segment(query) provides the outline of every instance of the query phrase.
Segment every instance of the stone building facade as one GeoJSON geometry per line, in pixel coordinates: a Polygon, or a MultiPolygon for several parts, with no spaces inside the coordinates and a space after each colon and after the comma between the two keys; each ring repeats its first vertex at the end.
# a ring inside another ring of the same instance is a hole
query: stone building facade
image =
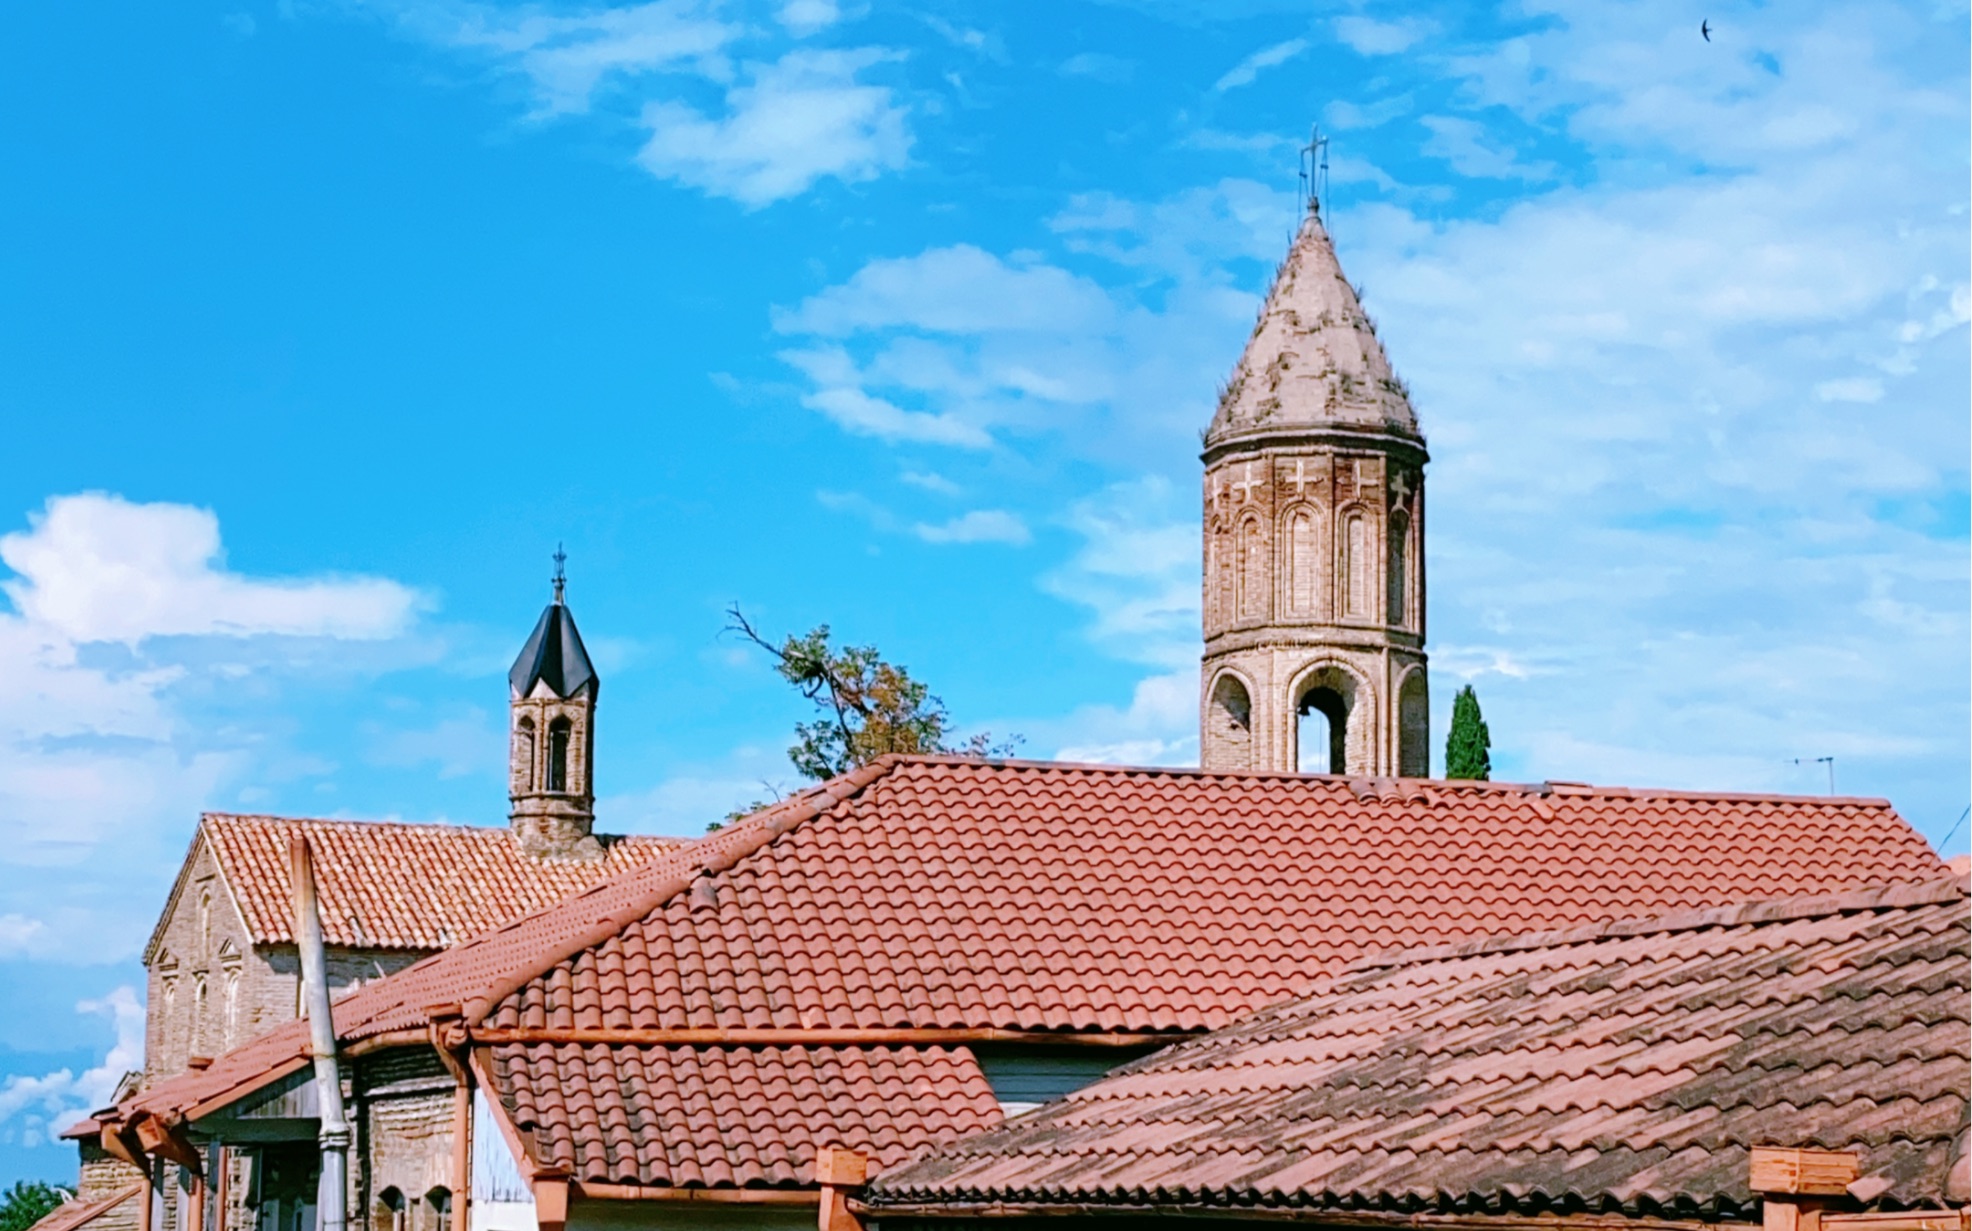
{"type": "Polygon", "coordinates": [[[1298,771],[1420,777],[1429,775],[1429,708],[1425,653],[1424,472],[1427,455],[1405,387],[1393,372],[1355,290],[1343,275],[1317,211],[1311,209],[1279,272],[1204,438],[1202,764],[1209,769],[1298,771]]]}

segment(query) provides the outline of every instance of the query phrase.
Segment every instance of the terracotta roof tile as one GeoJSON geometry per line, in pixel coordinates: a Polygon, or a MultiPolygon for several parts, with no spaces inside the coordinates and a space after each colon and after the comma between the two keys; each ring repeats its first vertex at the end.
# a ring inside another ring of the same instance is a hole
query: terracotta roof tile
{"type": "Polygon", "coordinates": [[[1050,1105],[879,1178],[870,1197],[877,1208],[930,1203],[1252,1205],[1427,1211],[1608,1211],[1747,1217],[1749,1148],[1755,1144],[1857,1150],[1863,1174],[1889,1181],[1876,1203],[1901,1208],[1945,1205],[1955,1149],[1963,1151],[1972,1076],[1972,922],[1965,883],[1949,880],[1429,950],[1365,962],[1308,998],[1268,1009],[1218,1033],[1172,1047],[1050,1105]]]}
{"type": "Polygon", "coordinates": [[[438,950],[542,908],[680,844],[680,839],[645,836],[605,837],[605,858],[592,862],[539,859],[526,854],[503,828],[206,814],[201,825],[256,944],[293,944],[290,838],[305,834],[313,846],[325,939],[329,945],[382,949],[438,950]]]}
{"type": "MultiPolygon", "coordinates": [[[[934,1028],[1151,1032],[1211,1029],[1305,989],[1367,955],[1400,946],[1579,924],[1717,902],[1935,876],[1942,865],[1883,800],[1802,799],[1333,778],[900,757],[849,774],[361,989],[335,1005],[339,1036],[354,1040],[425,1023],[428,1005],[462,1002],[469,1021],[489,1029],[567,1030],[934,1028]]],[[[307,1035],[298,1024],[143,1094],[122,1112],[173,1117],[255,1087],[275,1065],[298,1063],[307,1035]]],[[[735,1133],[727,1145],[738,1157],[753,1147],[735,1133]]]]}
{"type": "Polygon", "coordinates": [[[75,1231],[121,1205],[141,1192],[142,1184],[133,1183],[113,1192],[91,1199],[73,1198],[66,1201],[32,1225],[29,1231],[75,1231]]]}
{"type": "Polygon", "coordinates": [[[1194,1030],[1219,1026],[1378,949],[1662,912],[1669,909],[1938,873],[1939,861],[1882,801],[1729,798],[1572,788],[1564,792],[1493,786],[912,760],[703,886],[548,971],[494,1007],[489,1025],[534,1028],[992,1027],[1037,1030],[1194,1030]]]}
{"type": "Polygon", "coordinates": [[[491,1049],[489,1070],[509,1120],[522,1134],[534,1162],[582,1181],[660,1187],[781,1187],[812,1183],[815,1148],[824,1143],[867,1152],[881,1166],[896,1167],[927,1146],[999,1125],[1001,1117],[992,1092],[971,1053],[963,1047],[658,1047],[582,1045],[507,1045],[491,1049]]]}

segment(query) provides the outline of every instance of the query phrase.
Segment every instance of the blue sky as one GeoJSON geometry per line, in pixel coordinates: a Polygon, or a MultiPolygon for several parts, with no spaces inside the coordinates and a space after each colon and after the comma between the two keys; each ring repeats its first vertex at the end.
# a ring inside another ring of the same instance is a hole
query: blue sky
{"type": "Polygon", "coordinates": [[[24,7],[0,47],[0,414],[9,442],[0,503],[0,1000],[0,1179],[72,1174],[49,1125],[103,1096],[140,1050],[140,949],[201,809],[499,823],[506,667],[547,596],[548,554],[567,543],[571,601],[604,676],[597,765],[604,828],[684,833],[794,778],[782,753],[801,704],[720,628],[730,601],[776,631],[826,622],[910,665],[968,727],[1020,733],[1031,755],[1182,763],[1195,757],[1198,437],[1293,223],[1298,147],[1317,120],[1332,137],[1332,229],[1429,435],[1430,644],[1439,739],[1455,687],[1475,683],[1492,726],[1497,777],[1816,792],[1831,754],[1842,792],[1885,795],[1936,841],[1968,803],[1968,24],[1964,3],[1565,0],[1400,7],[1180,3],[901,7],[814,1],[507,8],[473,2],[187,2],[103,11],[24,7]]]}

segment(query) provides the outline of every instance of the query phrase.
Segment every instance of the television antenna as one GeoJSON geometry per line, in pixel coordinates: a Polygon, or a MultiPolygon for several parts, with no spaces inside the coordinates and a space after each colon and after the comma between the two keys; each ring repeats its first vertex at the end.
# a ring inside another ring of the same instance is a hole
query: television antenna
{"type": "Polygon", "coordinates": [[[1823,764],[1827,767],[1828,789],[1828,794],[1832,796],[1835,792],[1834,756],[1825,756],[1809,758],[1792,758],[1791,763],[1798,766],[1808,764],[1823,764]]]}

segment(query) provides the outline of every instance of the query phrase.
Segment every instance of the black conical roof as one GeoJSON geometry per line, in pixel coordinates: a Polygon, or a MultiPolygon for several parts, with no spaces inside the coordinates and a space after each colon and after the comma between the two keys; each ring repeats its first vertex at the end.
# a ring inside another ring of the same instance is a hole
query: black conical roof
{"type": "Polygon", "coordinates": [[[557,600],[545,609],[509,674],[510,684],[517,695],[527,696],[538,683],[545,682],[556,696],[567,699],[597,678],[569,609],[557,600]]]}

